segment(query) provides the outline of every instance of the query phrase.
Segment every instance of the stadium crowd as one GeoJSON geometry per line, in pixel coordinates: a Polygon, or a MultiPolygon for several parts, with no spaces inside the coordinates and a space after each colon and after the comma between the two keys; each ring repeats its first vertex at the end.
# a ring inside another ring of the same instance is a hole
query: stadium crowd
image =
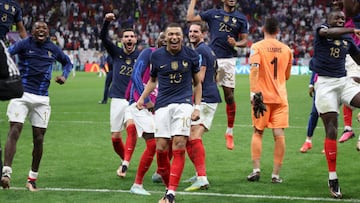
{"type": "MultiPolygon", "coordinates": [[[[177,22],[181,24],[187,34],[185,18],[188,0],[139,0],[133,1],[121,0],[117,1],[105,0],[50,0],[46,1],[26,0],[19,0],[20,5],[23,9],[23,18],[26,29],[30,30],[33,22],[37,20],[43,20],[49,24],[52,37],[58,44],[62,48],[68,50],[89,49],[104,50],[99,39],[99,31],[101,27],[104,14],[111,11],[117,14],[117,20],[113,23],[109,34],[113,37],[114,41],[118,39],[117,35],[122,28],[128,26],[133,26],[138,31],[138,45],[139,49],[154,45],[156,39],[160,32],[168,22],[177,22]]],[[[238,0],[239,10],[243,12],[247,17],[249,21],[249,46],[253,43],[261,39],[261,28],[265,16],[274,15],[281,21],[281,40],[292,48],[295,59],[312,57],[313,52],[312,39],[315,25],[322,23],[324,19],[323,14],[329,10],[328,1],[324,0],[318,0],[314,1],[306,0],[279,0],[275,1],[269,0],[238,0]]],[[[221,0],[215,0],[211,1],[200,1],[196,8],[203,10],[221,6],[221,0]]],[[[246,49],[242,54],[245,56],[248,53],[246,49]]]]}

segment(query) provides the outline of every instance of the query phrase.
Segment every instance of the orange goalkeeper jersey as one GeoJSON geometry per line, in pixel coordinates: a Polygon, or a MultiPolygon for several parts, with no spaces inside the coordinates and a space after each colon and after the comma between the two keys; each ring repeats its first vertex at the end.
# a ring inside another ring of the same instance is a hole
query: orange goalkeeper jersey
{"type": "Polygon", "coordinates": [[[287,99],[286,82],[289,78],[291,69],[293,56],[291,51],[289,47],[283,43],[275,39],[265,39],[255,43],[251,47],[250,62],[250,92],[262,92],[264,103],[287,103],[287,99]]]}

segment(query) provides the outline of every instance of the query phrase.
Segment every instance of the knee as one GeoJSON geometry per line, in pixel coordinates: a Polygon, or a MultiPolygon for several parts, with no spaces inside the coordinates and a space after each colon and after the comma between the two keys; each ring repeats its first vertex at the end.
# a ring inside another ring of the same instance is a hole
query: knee
{"type": "Polygon", "coordinates": [[[225,101],[227,104],[231,104],[234,103],[234,97],[233,93],[227,93],[229,94],[225,95],[225,101]]]}

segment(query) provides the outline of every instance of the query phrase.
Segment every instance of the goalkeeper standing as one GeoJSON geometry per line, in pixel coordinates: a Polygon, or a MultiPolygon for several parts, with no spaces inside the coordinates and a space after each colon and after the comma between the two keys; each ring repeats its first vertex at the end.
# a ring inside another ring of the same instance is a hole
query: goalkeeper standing
{"type": "Polygon", "coordinates": [[[262,29],[264,33],[264,39],[252,45],[250,57],[250,81],[251,101],[253,109],[252,119],[254,128],[251,144],[251,154],[253,165],[253,170],[247,178],[248,181],[258,181],[260,178],[260,160],[262,149],[262,137],[265,128],[272,128],[275,143],[274,150],[274,163],[271,180],[272,183],[281,183],[282,179],[278,176],[281,168],[285,152],[285,141],[284,128],[288,128],[288,103],[286,85],[286,80],[289,80],[293,56],[289,47],[275,38],[279,32],[279,23],[275,18],[271,17],[266,19],[265,24],[262,29]]]}

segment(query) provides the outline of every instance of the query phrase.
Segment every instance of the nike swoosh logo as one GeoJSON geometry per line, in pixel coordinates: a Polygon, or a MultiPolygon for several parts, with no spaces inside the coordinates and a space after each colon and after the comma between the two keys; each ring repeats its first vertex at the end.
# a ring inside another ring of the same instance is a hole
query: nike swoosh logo
{"type": "Polygon", "coordinates": [[[165,65],[161,65],[159,68],[161,69],[167,66],[166,63],[165,65]]]}

